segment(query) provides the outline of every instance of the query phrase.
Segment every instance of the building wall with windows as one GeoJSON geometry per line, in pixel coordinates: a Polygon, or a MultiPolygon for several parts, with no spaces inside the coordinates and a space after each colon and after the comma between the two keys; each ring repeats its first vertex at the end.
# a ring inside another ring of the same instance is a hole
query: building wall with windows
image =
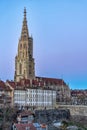
{"type": "Polygon", "coordinates": [[[16,88],[14,91],[14,105],[25,106],[26,104],[26,95],[27,97],[26,93],[26,89],[24,89],[16,88]]]}
{"type": "Polygon", "coordinates": [[[51,107],[56,104],[56,91],[54,90],[48,89],[34,88],[20,89],[18,88],[14,90],[14,105],[25,106],[29,106],[44,107],[51,107]]]}
{"type": "Polygon", "coordinates": [[[46,106],[52,107],[52,105],[56,103],[56,91],[55,90],[47,89],[43,89],[33,88],[31,89],[27,89],[27,97],[28,95],[27,101],[27,105],[32,106],[39,106],[48,107],[46,106]]]}
{"type": "Polygon", "coordinates": [[[6,105],[7,106],[12,106],[12,99],[11,95],[12,91],[8,85],[6,85],[6,83],[4,81],[0,80],[0,106],[4,107],[2,106],[6,105]]]}

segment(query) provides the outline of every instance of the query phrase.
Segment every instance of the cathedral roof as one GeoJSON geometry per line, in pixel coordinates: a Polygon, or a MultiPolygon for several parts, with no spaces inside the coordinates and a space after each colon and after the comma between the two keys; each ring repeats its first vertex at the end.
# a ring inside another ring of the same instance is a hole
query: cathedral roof
{"type": "Polygon", "coordinates": [[[65,85],[66,87],[66,84],[63,79],[50,78],[46,77],[35,77],[38,79],[44,82],[46,82],[46,84],[50,84],[49,83],[51,84],[60,85],[65,85]]]}

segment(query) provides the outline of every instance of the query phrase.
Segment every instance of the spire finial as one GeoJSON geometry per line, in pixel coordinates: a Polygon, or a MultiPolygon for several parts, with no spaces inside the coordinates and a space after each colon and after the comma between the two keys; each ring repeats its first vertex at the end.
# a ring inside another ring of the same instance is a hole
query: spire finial
{"type": "Polygon", "coordinates": [[[24,6],[24,17],[26,17],[26,8],[24,6]]]}

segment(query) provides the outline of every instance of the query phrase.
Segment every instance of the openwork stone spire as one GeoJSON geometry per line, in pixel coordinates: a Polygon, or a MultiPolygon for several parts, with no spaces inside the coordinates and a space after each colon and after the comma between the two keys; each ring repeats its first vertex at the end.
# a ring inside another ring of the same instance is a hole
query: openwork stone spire
{"type": "Polygon", "coordinates": [[[29,38],[28,28],[27,24],[26,13],[26,8],[24,8],[24,17],[23,22],[21,35],[21,39],[24,39],[29,38]]]}

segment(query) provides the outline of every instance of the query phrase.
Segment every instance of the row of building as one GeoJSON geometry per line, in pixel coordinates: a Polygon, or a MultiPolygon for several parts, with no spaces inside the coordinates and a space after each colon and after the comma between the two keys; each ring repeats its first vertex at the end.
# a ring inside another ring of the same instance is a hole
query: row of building
{"type": "Polygon", "coordinates": [[[71,100],[73,105],[87,105],[87,90],[71,90],[71,100]]]}
{"type": "Polygon", "coordinates": [[[15,105],[26,106],[47,107],[51,107],[56,105],[56,104],[59,100],[59,98],[61,102],[63,98],[64,99],[67,99],[65,98],[69,99],[70,97],[70,90],[69,88],[62,79],[57,79],[45,78],[37,77],[37,78],[32,80],[26,79],[21,79],[20,82],[16,82],[7,80],[6,82],[2,81],[0,81],[0,95],[2,98],[1,97],[0,102],[4,103],[3,102],[3,101],[6,102],[11,103],[9,104],[13,106],[15,105]]]}
{"type": "Polygon", "coordinates": [[[70,90],[70,89],[62,79],[45,78],[37,77],[37,78],[32,80],[26,79],[21,79],[20,82],[16,82],[7,80],[6,82],[0,80],[0,106],[2,106],[6,103],[7,105],[16,106],[14,105],[25,106],[48,107],[53,107],[57,105],[55,104],[70,104],[79,105],[84,104],[82,105],[87,105],[87,90],[70,90]]]}

